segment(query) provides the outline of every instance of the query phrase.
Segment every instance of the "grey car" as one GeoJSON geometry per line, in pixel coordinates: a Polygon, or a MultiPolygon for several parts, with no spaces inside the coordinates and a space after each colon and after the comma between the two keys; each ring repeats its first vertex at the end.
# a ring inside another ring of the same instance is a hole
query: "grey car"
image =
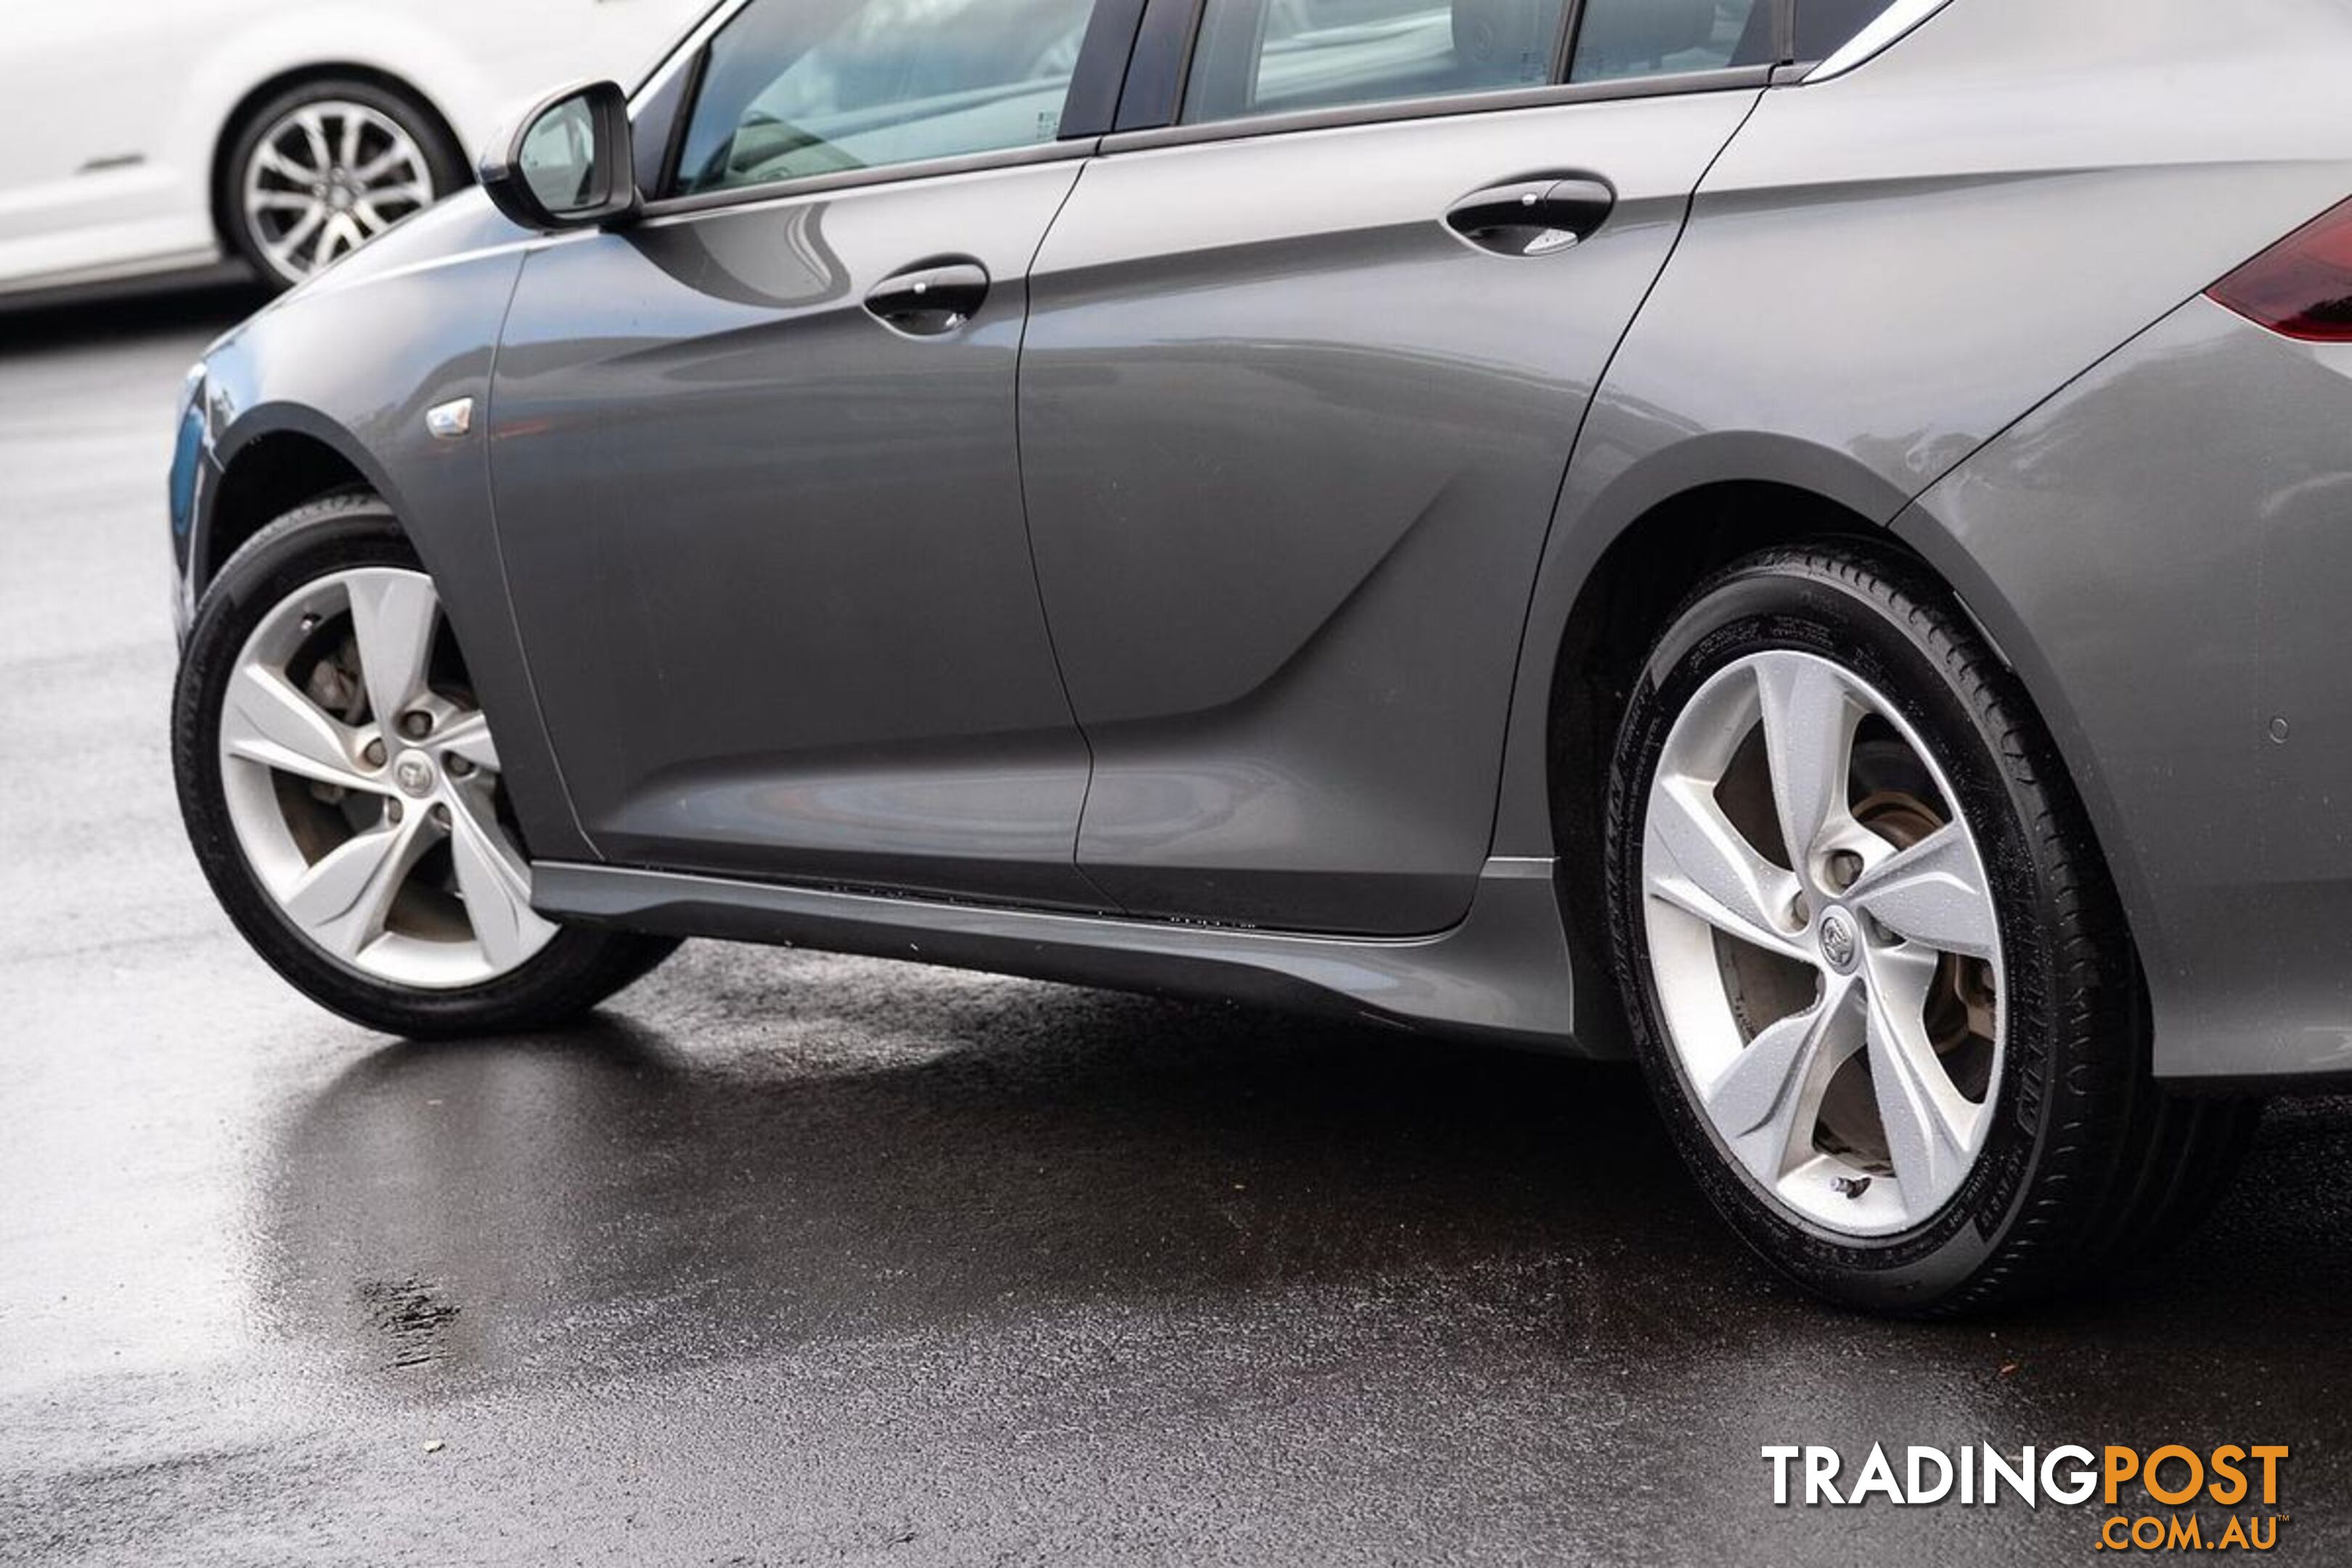
{"type": "Polygon", "coordinates": [[[1696,1179],[1762,1255],[1837,1300],[1906,1312],[1984,1308],[2115,1270],[2197,1220],[2243,1147],[2257,1094],[2352,1074],[2352,6],[2318,0],[728,0],[632,92],[601,82],[551,96],[484,156],[481,186],[406,223],[223,338],[188,380],[170,492],[183,640],[173,754],[191,838],[229,916],[289,981],[350,1019],[409,1037],[546,1027],[595,1005],[690,935],[745,939],[1336,1012],[1431,1034],[1641,1061],[1696,1179]]]}

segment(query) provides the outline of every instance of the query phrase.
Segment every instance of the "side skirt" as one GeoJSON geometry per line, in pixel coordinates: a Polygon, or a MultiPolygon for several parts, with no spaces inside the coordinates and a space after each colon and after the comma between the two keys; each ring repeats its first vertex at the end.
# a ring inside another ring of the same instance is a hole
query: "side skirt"
{"type": "Polygon", "coordinates": [[[1605,980],[1572,961],[1558,908],[1551,858],[1493,858],[1484,867],[1470,913],[1454,929],[1407,940],[1331,937],[1012,909],[563,862],[534,867],[534,905],[551,919],[666,933],[793,945],[1148,993],[1226,998],[1591,1057],[1623,1054],[1605,1003],[1580,1031],[1575,1015],[1580,985],[1605,997],[1605,980]]]}

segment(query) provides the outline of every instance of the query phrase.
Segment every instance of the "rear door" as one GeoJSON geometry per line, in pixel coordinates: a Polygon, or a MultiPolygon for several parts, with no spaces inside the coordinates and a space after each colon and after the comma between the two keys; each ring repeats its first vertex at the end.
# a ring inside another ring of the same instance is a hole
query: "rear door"
{"type": "Polygon", "coordinates": [[[493,479],[500,546],[542,710],[582,826],[600,852],[625,863],[1031,902],[1100,905],[1071,864],[1088,757],[1061,688],[1032,574],[1017,462],[1014,392],[1028,264],[1093,142],[1063,134],[1090,0],[751,0],[641,99],[638,137],[667,158],[640,225],[554,240],[526,258],[502,341],[492,395],[493,479]],[[683,102],[675,136],[658,126],[659,105],[683,102]]]}
{"type": "Polygon", "coordinates": [[[1752,107],[1776,54],[1770,0],[1586,0],[1574,40],[1562,0],[1208,0],[1187,48],[1188,0],[1154,0],[1129,69],[1121,123],[1174,121],[1109,137],[1057,217],[1034,268],[1020,404],[1024,479],[1039,579],[1072,701],[1096,758],[1077,853],[1089,878],[1137,914],[1375,933],[1434,931],[1464,915],[1489,843],[1511,679],[1533,574],[1577,427],[1600,374],[1672,247],[1700,176],[1752,107]]]}

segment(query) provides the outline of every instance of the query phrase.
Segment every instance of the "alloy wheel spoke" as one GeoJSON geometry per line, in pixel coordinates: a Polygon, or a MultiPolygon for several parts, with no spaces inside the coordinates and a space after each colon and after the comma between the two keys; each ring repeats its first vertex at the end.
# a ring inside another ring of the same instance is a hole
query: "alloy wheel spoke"
{"type": "Polygon", "coordinates": [[[1801,655],[1759,658],[1755,667],[1764,739],[1775,806],[1787,854],[1801,875],[1847,814],[1847,792],[1853,739],[1860,713],[1838,671],[1824,661],[1801,655]]]}
{"type": "Polygon", "coordinates": [[[1985,1110],[1968,1101],[1952,1083],[1927,1033],[1924,1007],[1937,970],[1934,956],[1918,952],[1881,950],[1869,956],[1867,1047],[1874,1090],[1890,1159],[1911,1219],[1922,1219],[1957,1188],[1971,1163],[1977,1122],[1985,1110]]]}
{"type": "Polygon", "coordinates": [[[1860,987],[1847,977],[1830,975],[1820,1001],[1812,1008],[1776,1022],[1755,1036],[1705,1092],[1709,1110],[1734,1150],[1760,1181],[1774,1184],[1811,1153],[1822,1095],[1838,1068],[1865,1047],[1864,1005],[1860,987]]]}
{"type": "Polygon", "coordinates": [[[349,172],[357,163],[363,123],[358,115],[347,114],[341,117],[340,123],[340,137],[336,158],[338,165],[349,172]]]}
{"type": "Polygon", "coordinates": [[[491,815],[486,791],[467,790],[452,816],[452,851],[459,890],[470,926],[488,960],[500,969],[526,958],[552,933],[554,927],[530,908],[530,874],[491,815]]]}
{"type": "Polygon", "coordinates": [[[322,267],[358,245],[360,237],[355,224],[347,213],[334,213],[326,220],[316,253],[314,265],[322,267]]]}
{"type": "Polygon", "coordinates": [[[1810,956],[1781,926],[1781,911],[1789,910],[1799,889],[1795,877],[1760,856],[1723,813],[1705,784],[1687,778],[1661,776],[1653,789],[1645,849],[1647,889],[1731,936],[1771,952],[1800,959],[1810,956]]]}
{"type": "Polygon", "coordinates": [[[277,669],[255,661],[239,666],[232,677],[222,706],[221,744],[230,754],[318,782],[356,789],[380,791],[382,786],[355,763],[362,733],[330,717],[277,669]]]}
{"type": "Polygon", "coordinates": [[[400,823],[388,823],[353,836],[308,868],[282,900],[289,915],[325,950],[346,960],[355,960],[365,947],[383,934],[394,901],[419,858],[438,835],[428,812],[410,811],[400,823]]]}
{"type": "Polygon", "coordinates": [[[434,747],[446,754],[461,757],[481,773],[495,773],[500,770],[498,752],[484,714],[474,710],[450,721],[436,732],[433,742],[434,747]]]}
{"type": "Polygon", "coordinates": [[[350,171],[353,179],[363,185],[372,185],[408,158],[409,154],[406,146],[396,144],[364,163],[353,165],[350,171]]]}
{"type": "Polygon", "coordinates": [[[428,579],[418,574],[403,572],[374,574],[352,581],[349,595],[362,676],[374,719],[389,736],[407,706],[423,694],[439,611],[438,598],[428,579]]]}
{"type": "Polygon", "coordinates": [[[321,229],[326,220],[326,210],[315,202],[308,205],[301,216],[284,233],[268,246],[270,256],[282,265],[291,267],[302,246],[321,229]]]}
{"type": "Polygon", "coordinates": [[[306,109],[298,111],[294,117],[294,126],[301,136],[314,170],[322,174],[331,166],[332,161],[328,137],[322,116],[316,109],[306,109]]]}
{"type": "Polygon", "coordinates": [[[290,183],[306,187],[315,183],[324,174],[321,168],[304,165],[289,154],[285,148],[275,142],[263,144],[257,153],[256,161],[259,168],[290,183]]]}
{"type": "Polygon", "coordinates": [[[1963,828],[1950,824],[1869,869],[1847,894],[1850,901],[1888,930],[1913,942],[1938,951],[1979,958],[1990,957],[1999,941],[1995,913],[1979,858],[1963,828]]]}
{"type": "Polygon", "coordinates": [[[368,187],[368,200],[378,204],[404,203],[421,207],[429,204],[433,198],[430,189],[419,181],[410,180],[395,184],[368,187]]]}

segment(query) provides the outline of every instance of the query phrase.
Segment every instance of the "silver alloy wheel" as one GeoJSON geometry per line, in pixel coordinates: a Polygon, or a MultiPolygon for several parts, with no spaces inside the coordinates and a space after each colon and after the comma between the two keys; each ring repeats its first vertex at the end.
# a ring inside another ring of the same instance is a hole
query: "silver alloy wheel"
{"type": "Polygon", "coordinates": [[[242,173],[240,187],[246,223],[267,263],[288,282],[298,282],[427,205],[438,196],[425,153],[412,133],[385,113],[367,105],[337,99],[302,104],[270,123],[257,142],[242,173]]]}
{"type": "Polygon", "coordinates": [[[281,601],[262,618],[243,647],[223,700],[218,752],[229,817],[247,862],[290,922],[332,959],[372,979],[434,990],[477,985],[514,971],[542,949],[559,930],[530,909],[530,869],[503,819],[499,756],[485,718],[448,677],[455,666],[432,580],[417,571],[366,566],[320,578],[281,601]]]}
{"type": "Polygon", "coordinates": [[[1906,1231],[1930,1218],[1959,1189],[1985,1144],[2002,1063],[2004,1000],[2000,935],[1985,864],[1941,767],[1888,700],[1849,670],[1811,653],[1774,650],[1740,658],[1708,679],[1672,724],[1648,795],[1642,859],[1645,933],[1662,1021],[1698,1106],[1721,1142],[1762,1189],[1803,1220],[1841,1234],[1869,1237],[1906,1231]]]}

